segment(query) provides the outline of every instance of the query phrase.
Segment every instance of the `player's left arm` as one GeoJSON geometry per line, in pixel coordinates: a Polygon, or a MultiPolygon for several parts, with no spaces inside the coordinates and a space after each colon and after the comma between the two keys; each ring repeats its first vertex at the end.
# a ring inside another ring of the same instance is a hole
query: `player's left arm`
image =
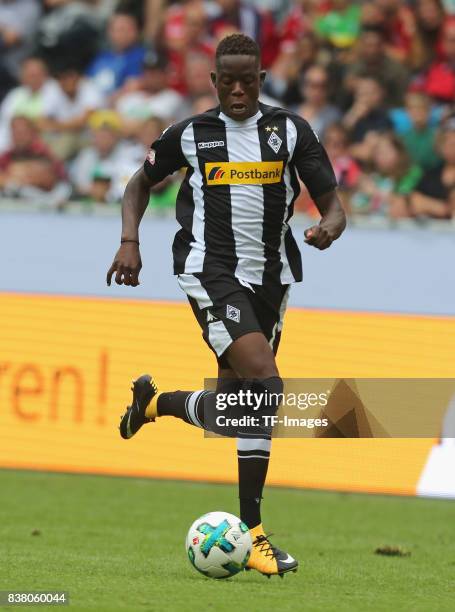
{"type": "Polygon", "coordinates": [[[336,190],[337,182],[331,163],[323,146],[307,122],[299,117],[294,120],[297,131],[297,139],[292,160],[300,177],[307,188],[321,215],[321,219],[318,225],[312,226],[305,231],[305,242],[321,250],[328,248],[334,240],[340,237],[346,226],[346,216],[336,190]]]}
{"type": "Polygon", "coordinates": [[[346,226],[346,216],[336,191],[335,189],[329,192],[319,196],[314,196],[313,199],[321,215],[321,219],[318,225],[315,225],[305,230],[305,242],[321,250],[328,248],[332,242],[341,236],[346,226]]]}

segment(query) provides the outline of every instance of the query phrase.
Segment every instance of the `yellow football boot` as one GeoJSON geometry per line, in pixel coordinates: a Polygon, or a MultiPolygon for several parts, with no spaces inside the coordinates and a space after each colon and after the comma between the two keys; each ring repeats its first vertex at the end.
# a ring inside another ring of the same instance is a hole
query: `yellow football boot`
{"type": "Polygon", "coordinates": [[[250,530],[253,545],[251,553],[245,569],[248,570],[254,569],[258,571],[269,578],[273,575],[278,575],[282,577],[286,573],[292,571],[297,572],[298,563],[293,557],[273,546],[269,540],[269,536],[265,534],[261,524],[250,530]]]}
{"type": "Polygon", "coordinates": [[[159,393],[156,383],[152,377],[148,375],[143,375],[133,382],[133,397],[131,406],[128,406],[126,411],[121,419],[119,428],[121,437],[125,439],[129,439],[134,436],[145,423],[156,421],[157,413],[156,404],[159,393]]]}

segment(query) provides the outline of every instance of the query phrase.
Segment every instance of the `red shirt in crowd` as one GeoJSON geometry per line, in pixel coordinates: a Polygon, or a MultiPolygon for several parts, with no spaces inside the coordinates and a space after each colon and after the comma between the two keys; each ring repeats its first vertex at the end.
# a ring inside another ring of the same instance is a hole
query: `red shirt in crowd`
{"type": "Polygon", "coordinates": [[[0,155],[0,171],[6,171],[11,164],[15,162],[30,159],[44,159],[52,163],[55,174],[62,180],[66,178],[66,173],[64,165],[61,161],[57,160],[45,143],[38,139],[37,139],[25,149],[19,149],[12,148],[0,155]]]}

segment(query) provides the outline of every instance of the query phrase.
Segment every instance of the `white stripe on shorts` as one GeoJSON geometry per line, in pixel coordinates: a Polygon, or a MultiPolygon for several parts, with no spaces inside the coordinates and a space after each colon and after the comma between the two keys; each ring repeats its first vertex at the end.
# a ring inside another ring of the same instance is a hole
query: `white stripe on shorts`
{"type": "MultiPolygon", "coordinates": [[[[191,274],[179,274],[178,281],[181,288],[187,295],[195,300],[201,310],[213,306],[213,302],[197,277],[191,274]]],[[[207,324],[208,332],[208,341],[219,358],[225,352],[228,347],[232,344],[233,340],[223,322],[219,320],[207,324]]]]}
{"type": "Polygon", "coordinates": [[[208,294],[197,277],[192,274],[180,274],[178,277],[178,281],[180,288],[184,291],[186,295],[194,299],[201,310],[213,306],[213,303],[208,294]]]}

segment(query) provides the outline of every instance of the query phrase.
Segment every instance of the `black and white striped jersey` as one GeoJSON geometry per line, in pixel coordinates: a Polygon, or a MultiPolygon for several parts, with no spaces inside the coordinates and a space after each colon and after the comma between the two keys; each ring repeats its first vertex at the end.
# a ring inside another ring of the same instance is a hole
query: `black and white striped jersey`
{"type": "Polygon", "coordinates": [[[260,286],[268,280],[288,284],[302,279],[301,255],[289,226],[295,200],[300,191],[297,172],[312,196],[317,197],[336,188],[336,180],[325,150],[306,121],[292,112],[276,107],[260,104],[257,114],[242,122],[235,121],[221,112],[219,107],[187,119],[170,127],[153,143],[144,165],[148,177],[155,183],[182,167],[188,168],[177,198],[176,215],[181,228],[174,238],[173,249],[175,274],[203,273],[221,264],[240,280],[260,286]]]}

